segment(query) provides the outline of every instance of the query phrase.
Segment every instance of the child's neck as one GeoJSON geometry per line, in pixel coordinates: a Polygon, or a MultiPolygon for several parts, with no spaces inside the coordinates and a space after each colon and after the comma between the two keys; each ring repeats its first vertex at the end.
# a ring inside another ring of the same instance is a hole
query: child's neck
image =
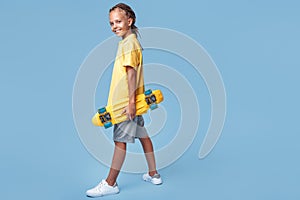
{"type": "Polygon", "coordinates": [[[122,37],[122,39],[124,39],[133,33],[131,29],[129,29],[126,34],[125,33],[122,37]]]}

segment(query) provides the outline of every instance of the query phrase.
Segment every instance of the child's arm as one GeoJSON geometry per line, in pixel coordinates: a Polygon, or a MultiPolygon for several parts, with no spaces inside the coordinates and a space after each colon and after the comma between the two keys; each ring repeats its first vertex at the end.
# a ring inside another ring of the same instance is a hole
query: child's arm
{"type": "Polygon", "coordinates": [[[129,66],[126,66],[127,75],[128,81],[129,101],[129,103],[128,108],[126,112],[129,119],[131,120],[135,117],[136,113],[136,104],[135,106],[136,98],[136,92],[135,94],[136,88],[136,70],[129,66]]]}

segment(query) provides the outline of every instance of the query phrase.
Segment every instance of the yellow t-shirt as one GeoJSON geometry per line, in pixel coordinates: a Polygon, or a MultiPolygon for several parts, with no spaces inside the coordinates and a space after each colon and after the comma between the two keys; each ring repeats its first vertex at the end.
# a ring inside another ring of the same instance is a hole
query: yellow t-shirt
{"type": "Polygon", "coordinates": [[[128,82],[127,77],[126,66],[130,66],[134,68],[137,72],[136,77],[136,95],[144,93],[144,81],[143,70],[142,49],[140,44],[137,39],[135,34],[131,34],[119,42],[118,49],[114,65],[111,82],[108,100],[107,105],[115,105],[119,103],[124,101],[129,102],[128,82]]]}

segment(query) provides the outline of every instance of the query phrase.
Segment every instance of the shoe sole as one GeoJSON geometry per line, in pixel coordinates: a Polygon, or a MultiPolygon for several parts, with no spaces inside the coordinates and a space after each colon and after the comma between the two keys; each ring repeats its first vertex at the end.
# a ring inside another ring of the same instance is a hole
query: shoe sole
{"type": "Polygon", "coordinates": [[[119,191],[115,193],[102,194],[100,195],[94,195],[96,196],[86,194],[86,196],[90,198],[94,198],[106,196],[112,195],[119,194],[120,191],[119,191]]]}
{"type": "Polygon", "coordinates": [[[144,181],[147,182],[151,183],[155,185],[161,185],[163,183],[162,180],[156,180],[156,181],[143,178],[144,181]]]}

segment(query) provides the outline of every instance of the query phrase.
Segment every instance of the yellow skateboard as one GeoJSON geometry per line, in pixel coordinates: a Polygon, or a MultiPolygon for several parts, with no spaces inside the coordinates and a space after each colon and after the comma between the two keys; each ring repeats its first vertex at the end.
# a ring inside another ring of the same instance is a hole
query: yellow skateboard
{"type": "MultiPolygon", "coordinates": [[[[96,126],[103,126],[106,128],[108,128],[115,124],[128,120],[127,116],[124,114],[122,114],[125,108],[128,104],[128,100],[124,99],[114,105],[109,105],[105,107],[98,109],[98,111],[94,116],[92,119],[92,123],[96,126]]],[[[147,112],[149,108],[152,110],[156,109],[158,104],[163,101],[163,95],[161,91],[159,90],[155,90],[153,91],[150,89],[143,94],[137,95],[136,100],[136,115],[141,115],[147,112]]]]}

